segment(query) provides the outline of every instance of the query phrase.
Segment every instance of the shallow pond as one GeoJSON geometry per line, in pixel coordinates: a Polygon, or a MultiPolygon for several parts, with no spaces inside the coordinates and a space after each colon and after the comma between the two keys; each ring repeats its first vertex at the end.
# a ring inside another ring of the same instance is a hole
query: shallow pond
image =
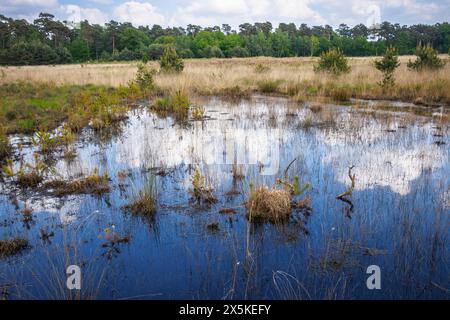
{"type": "MultiPolygon", "coordinates": [[[[238,102],[227,102],[214,98],[204,101],[206,116],[203,121],[176,122],[171,118],[161,118],[140,107],[131,111],[128,119],[113,132],[97,135],[87,128],[75,143],[77,157],[72,161],[58,159],[53,170],[68,180],[91,173],[97,167],[100,173],[107,171],[111,179],[111,191],[101,196],[75,195],[56,197],[41,191],[14,189],[5,181],[0,188],[0,240],[20,235],[29,240],[31,247],[12,257],[0,259],[0,294],[9,299],[32,298],[194,299],[341,299],[448,298],[450,281],[449,249],[450,199],[449,124],[440,122],[439,111],[429,115],[414,114],[403,109],[413,107],[400,104],[379,111],[375,103],[361,103],[351,106],[297,104],[284,99],[255,96],[238,102]],[[295,214],[289,222],[282,224],[248,224],[244,205],[251,185],[273,185],[295,158],[287,173],[312,186],[297,200],[309,198],[311,211],[295,214]],[[155,179],[158,195],[157,213],[151,218],[132,215],[122,209],[142,188],[148,179],[155,179]],[[213,189],[218,202],[209,206],[193,203],[191,195],[191,177],[197,167],[213,189]],[[80,266],[82,271],[82,292],[67,290],[65,268],[73,264],[80,266]],[[368,290],[366,268],[375,264],[381,269],[381,290],[368,290]],[[355,187],[347,202],[335,198],[352,184],[347,173],[350,166],[355,177],[355,187]],[[24,221],[20,211],[25,207],[32,209],[32,219],[24,221]],[[129,238],[127,242],[115,243],[109,241],[111,234],[129,238]],[[222,208],[233,208],[236,213],[218,213],[222,208]]],[[[17,148],[28,137],[15,137],[16,153],[30,160],[34,151],[32,146],[17,148]]]]}

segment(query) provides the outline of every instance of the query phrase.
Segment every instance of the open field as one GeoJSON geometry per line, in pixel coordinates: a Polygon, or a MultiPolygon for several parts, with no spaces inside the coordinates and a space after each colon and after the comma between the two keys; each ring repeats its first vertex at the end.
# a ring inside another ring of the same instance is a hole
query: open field
{"type": "MultiPolygon", "coordinates": [[[[256,92],[287,95],[300,100],[313,100],[319,98],[328,97],[334,100],[346,100],[350,97],[376,99],[392,99],[413,102],[450,104],[450,62],[441,71],[431,71],[417,72],[409,70],[406,65],[408,60],[414,60],[415,56],[400,56],[401,66],[395,71],[396,85],[392,90],[385,92],[376,84],[382,79],[382,74],[373,67],[375,57],[363,58],[350,58],[351,72],[338,78],[314,72],[313,67],[318,58],[271,58],[267,57],[222,59],[199,59],[185,60],[185,70],[180,74],[158,74],[155,79],[156,84],[161,90],[166,91],[181,87],[190,94],[207,95],[243,95],[256,92]],[[257,68],[258,64],[264,68],[257,68]]],[[[0,71],[0,84],[17,81],[52,82],[58,85],[67,84],[83,85],[88,84],[114,86],[126,85],[135,76],[137,63],[117,63],[113,64],[97,64],[46,66],[2,67],[0,71]]],[[[158,69],[158,62],[149,62],[150,66],[158,69]]],[[[448,61],[448,56],[442,54],[441,58],[448,61]]]]}

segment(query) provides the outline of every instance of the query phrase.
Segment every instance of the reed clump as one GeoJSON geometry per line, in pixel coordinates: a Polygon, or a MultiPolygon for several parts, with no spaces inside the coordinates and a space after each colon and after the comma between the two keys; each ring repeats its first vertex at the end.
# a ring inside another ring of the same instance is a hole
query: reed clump
{"type": "Polygon", "coordinates": [[[150,110],[155,112],[160,115],[164,116],[169,115],[173,115],[179,118],[185,118],[188,116],[190,104],[191,104],[189,98],[187,94],[184,90],[179,89],[174,91],[167,97],[160,98],[156,99],[150,107],[149,106],[150,110]]]}
{"type": "Polygon", "coordinates": [[[106,170],[101,176],[98,172],[98,169],[94,169],[93,173],[88,176],[70,181],[59,180],[55,180],[49,181],[44,184],[44,189],[54,189],[54,193],[59,196],[71,194],[93,194],[100,195],[110,191],[110,178],[108,173],[106,170]]]}
{"type": "Polygon", "coordinates": [[[245,205],[247,209],[247,216],[250,221],[255,222],[270,222],[275,223],[287,221],[292,213],[291,195],[287,190],[272,188],[270,189],[266,186],[261,186],[256,188],[252,188],[248,199],[245,205]]]}
{"type": "Polygon", "coordinates": [[[310,188],[310,184],[306,183],[301,187],[299,176],[294,176],[291,182],[288,176],[288,171],[291,166],[296,160],[295,158],[294,160],[290,162],[284,171],[284,177],[277,178],[275,184],[270,188],[264,185],[262,186],[254,187],[251,183],[249,196],[245,204],[247,211],[247,217],[250,222],[262,222],[281,223],[288,222],[294,207],[301,209],[294,201],[294,198],[303,194],[306,190],[310,188]]]}
{"type": "Polygon", "coordinates": [[[151,216],[155,214],[157,210],[157,191],[155,179],[153,176],[146,183],[144,187],[138,194],[134,196],[132,201],[128,204],[123,207],[126,210],[130,212],[135,215],[151,216]]]}
{"type": "Polygon", "coordinates": [[[4,240],[0,240],[0,258],[4,258],[17,254],[26,249],[29,245],[28,240],[25,239],[20,237],[4,240]]]}
{"type": "Polygon", "coordinates": [[[19,186],[23,188],[31,187],[35,187],[39,185],[44,179],[46,174],[50,169],[39,157],[40,156],[36,153],[33,155],[35,160],[31,163],[20,162],[19,167],[17,170],[14,167],[12,159],[7,159],[6,163],[3,167],[3,174],[9,179],[10,179],[19,186]]]}
{"type": "Polygon", "coordinates": [[[202,106],[196,106],[192,108],[192,112],[191,113],[193,119],[196,120],[200,120],[204,119],[206,112],[205,108],[202,106]]]}
{"type": "Polygon", "coordinates": [[[205,178],[201,173],[198,167],[194,172],[191,178],[192,190],[190,191],[194,200],[199,204],[206,204],[210,205],[215,203],[218,201],[216,196],[214,195],[214,191],[213,187],[207,184],[205,178]]]}

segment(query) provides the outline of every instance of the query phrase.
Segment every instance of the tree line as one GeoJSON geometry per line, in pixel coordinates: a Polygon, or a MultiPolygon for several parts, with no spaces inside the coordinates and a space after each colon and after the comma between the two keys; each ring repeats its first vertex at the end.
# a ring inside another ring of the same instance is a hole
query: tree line
{"type": "Polygon", "coordinates": [[[242,23],[236,31],[227,24],[205,28],[191,23],[186,27],[170,27],[164,28],[158,25],[134,27],[131,23],[111,21],[103,25],[90,23],[86,20],[76,24],[57,20],[52,14],[42,13],[31,23],[22,19],[14,19],[0,15],[0,65],[24,65],[55,64],[94,61],[107,61],[150,60],[159,59],[166,48],[173,47],[181,58],[243,57],[260,56],[287,57],[294,56],[318,56],[332,48],[339,48],[346,56],[366,56],[383,54],[388,47],[394,46],[399,55],[412,54],[419,43],[431,44],[439,53],[449,53],[450,43],[450,24],[446,22],[429,25],[420,24],[409,26],[384,22],[377,26],[370,28],[360,23],[352,28],[342,23],[336,30],[328,25],[311,27],[305,24],[298,26],[293,23],[280,23],[276,28],[269,22],[253,23],[242,23]]]}

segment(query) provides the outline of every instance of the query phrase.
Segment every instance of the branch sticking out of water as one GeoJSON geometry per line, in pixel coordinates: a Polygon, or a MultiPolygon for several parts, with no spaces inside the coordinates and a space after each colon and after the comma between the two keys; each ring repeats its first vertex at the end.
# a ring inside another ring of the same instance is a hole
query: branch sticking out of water
{"type": "Polygon", "coordinates": [[[352,169],[354,168],[353,164],[352,166],[350,166],[348,171],[348,175],[351,181],[351,186],[343,193],[339,194],[336,198],[337,199],[343,200],[344,197],[351,195],[355,187],[355,183],[356,179],[355,178],[355,174],[352,174],[352,169]]]}

